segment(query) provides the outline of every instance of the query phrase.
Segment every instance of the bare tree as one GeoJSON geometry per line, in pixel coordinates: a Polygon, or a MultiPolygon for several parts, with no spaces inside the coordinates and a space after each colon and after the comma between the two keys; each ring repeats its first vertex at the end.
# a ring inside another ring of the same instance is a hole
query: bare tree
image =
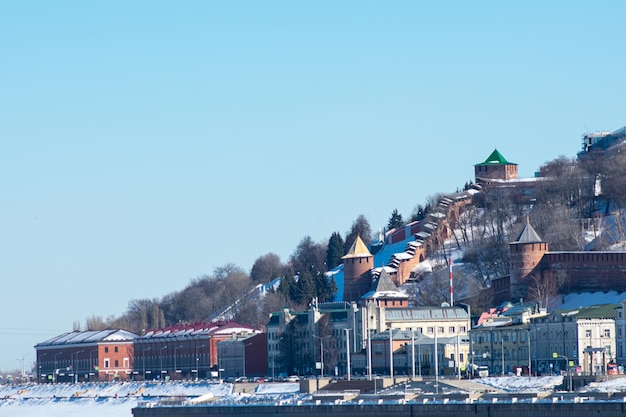
{"type": "Polygon", "coordinates": [[[319,272],[326,272],[326,267],[325,263],[326,259],[326,248],[324,244],[315,243],[310,236],[305,236],[300,242],[296,248],[290,259],[293,270],[297,275],[308,271],[312,273],[319,272]]]}
{"type": "Polygon", "coordinates": [[[281,261],[279,256],[273,253],[269,253],[258,258],[254,263],[251,269],[250,274],[251,279],[256,282],[266,283],[277,277],[282,276],[285,272],[285,268],[281,261]]]}
{"type": "Polygon", "coordinates": [[[108,324],[101,316],[97,316],[93,315],[86,318],[86,330],[104,330],[108,328],[108,324]]]}
{"type": "Polygon", "coordinates": [[[535,301],[541,307],[547,308],[551,306],[553,302],[558,296],[560,286],[559,281],[559,274],[554,274],[557,276],[542,276],[538,274],[532,274],[530,277],[530,281],[527,293],[527,297],[532,301],[535,301]]]}

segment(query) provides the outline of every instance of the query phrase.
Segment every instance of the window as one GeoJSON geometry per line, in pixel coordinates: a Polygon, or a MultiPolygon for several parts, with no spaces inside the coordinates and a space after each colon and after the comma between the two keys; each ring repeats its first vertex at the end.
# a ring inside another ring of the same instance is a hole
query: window
{"type": "Polygon", "coordinates": [[[105,347],[104,350],[105,353],[108,353],[109,352],[109,348],[107,347],[105,347]]]}
{"type": "Polygon", "coordinates": [[[604,337],[606,338],[610,338],[611,336],[611,334],[610,329],[604,329],[604,337]]]}
{"type": "Polygon", "coordinates": [[[585,331],[585,335],[587,338],[591,338],[592,336],[592,331],[589,329],[585,331]]]}
{"type": "Polygon", "coordinates": [[[466,327],[464,326],[460,326],[459,331],[462,333],[466,333],[466,327]]]}
{"type": "Polygon", "coordinates": [[[114,362],[114,364],[115,368],[119,368],[119,360],[116,359],[114,362]]]}
{"type": "Polygon", "coordinates": [[[432,327],[428,327],[427,330],[428,333],[430,334],[434,333],[434,328],[432,327]]]}
{"type": "Polygon", "coordinates": [[[117,353],[118,352],[118,348],[116,345],[114,348],[114,352],[117,353]]]}
{"type": "Polygon", "coordinates": [[[418,327],[417,330],[417,332],[421,334],[422,332],[423,334],[423,329],[422,327],[418,327]]]}
{"type": "Polygon", "coordinates": [[[438,333],[443,334],[444,332],[444,327],[442,326],[438,326],[437,329],[438,333]]]}
{"type": "Polygon", "coordinates": [[[106,358],[104,360],[104,368],[109,368],[110,366],[110,359],[106,358]]]}
{"type": "Polygon", "coordinates": [[[455,328],[454,326],[450,326],[449,329],[449,333],[453,334],[456,333],[455,328]]]}

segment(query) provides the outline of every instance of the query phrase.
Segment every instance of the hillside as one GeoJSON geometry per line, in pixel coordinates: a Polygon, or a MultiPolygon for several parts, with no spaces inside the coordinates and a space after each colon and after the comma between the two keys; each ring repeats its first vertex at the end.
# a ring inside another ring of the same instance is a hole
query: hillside
{"type": "MultiPolygon", "coordinates": [[[[412,303],[418,305],[436,304],[450,300],[448,268],[447,261],[452,258],[455,300],[474,297],[490,287],[493,280],[510,274],[509,244],[528,221],[555,251],[619,250],[623,247],[625,224],[622,203],[626,201],[626,191],[619,180],[626,171],[626,158],[617,153],[611,160],[561,157],[545,163],[538,171],[538,177],[529,179],[485,180],[477,177],[478,184],[466,183],[463,191],[433,197],[423,206],[419,204],[409,222],[401,222],[401,217],[395,209],[388,224],[401,223],[381,234],[380,238],[370,243],[374,257],[374,268],[388,268],[398,275],[394,279],[412,298],[412,303]],[[594,177],[602,179],[601,191],[594,177]]],[[[259,258],[249,273],[230,263],[218,268],[211,274],[193,279],[184,289],[153,300],[132,300],[127,311],[121,317],[108,319],[89,318],[86,328],[121,327],[138,333],[173,323],[228,318],[257,327],[264,325],[268,314],[286,304],[294,308],[304,308],[320,289],[320,278],[326,273],[336,287],[334,300],[342,300],[344,285],[344,272],[342,264],[326,271],[333,242],[317,243],[305,236],[286,263],[270,253],[259,258]],[[295,277],[288,290],[281,277],[295,277]],[[303,279],[308,282],[306,291],[302,287],[303,279]]],[[[358,234],[371,238],[371,229],[367,220],[360,216],[346,235],[345,246],[358,234]]],[[[495,150],[485,163],[476,165],[477,169],[486,163],[511,164],[495,150]]]]}

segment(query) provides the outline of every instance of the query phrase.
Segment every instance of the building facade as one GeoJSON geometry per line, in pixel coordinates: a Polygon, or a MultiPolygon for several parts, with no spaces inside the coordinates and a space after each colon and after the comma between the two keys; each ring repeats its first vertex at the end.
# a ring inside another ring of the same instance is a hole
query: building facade
{"type": "Polygon", "coordinates": [[[268,376],[267,348],[268,344],[266,332],[252,335],[233,335],[230,339],[217,342],[218,355],[219,377],[223,378],[232,377],[245,377],[247,378],[268,376]]]}
{"type": "Polygon", "coordinates": [[[563,311],[555,311],[546,316],[532,319],[531,324],[532,356],[538,373],[544,374],[565,370],[568,359],[576,368],[576,372],[588,374],[605,374],[608,364],[614,362],[616,357],[615,317],[617,305],[611,304],[602,305],[563,311]]]}
{"type": "Polygon", "coordinates": [[[343,375],[347,372],[347,346],[351,349],[360,349],[361,338],[359,322],[358,307],[355,303],[324,303],[318,304],[313,302],[307,311],[296,312],[286,308],[271,315],[267,325],[268,343],[268,354],[267,359],[269,375],[273,376],[297,374],[302,375],[332,375],[336,374],[343,375]]]}
{"type": "Polygon", "coordinates": [[[122,381],[131,379],[134,365],[134,340],[139,336],[123,330],[105,330],[101,331],[68,332],[35,345],[38,381],[51,383],[60,382],[108,381],[122,381]]]}
{"type": "Polygon", "coordinates": [[[215,321],[217,322],[182,323],[160,329],[148,331],[144,336],[135,339],[134,359],[135,367],[134,373],[136,378],[145,379],[190,379],[217,377],[219,372],[218,365],[218,342],[237,336],[244,337],[262,332],[239,323],[215,321]]]}

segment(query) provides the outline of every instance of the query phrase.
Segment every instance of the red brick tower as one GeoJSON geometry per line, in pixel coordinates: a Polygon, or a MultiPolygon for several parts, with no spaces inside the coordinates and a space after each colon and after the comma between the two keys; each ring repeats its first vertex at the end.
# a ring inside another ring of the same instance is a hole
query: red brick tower
{"type": "Polygon", "coordinates": [[[476,183],[489,182],[489,180],[509,180],[518,178],[518,165],[510,162],[505,159],[500,152],[496,148],[492,153],[484,162],[475,165],[475,179],[476,183]]]}
{"type": "Polygon", "coordinates": [[[537,268],[545,253],[548,252],[548,243],[543,241],[528,221],[516,241],[510,243],[510,260],[511,264],[510,271],[510,291],[511,299],[517,299],[525,296],[527,288],[530,283],[532,273],[538,273],[537,268]]]}
{"type": "Polygon", "coordinates": [[[371,286],[371,271],[373,267],[373,256],[369,251],[359,235],[357,237],[346,255],[341,258],[344,260],[344,292],[343,297],[344,301],[358,301],[362,296],[368,292],[371,286]]]}

